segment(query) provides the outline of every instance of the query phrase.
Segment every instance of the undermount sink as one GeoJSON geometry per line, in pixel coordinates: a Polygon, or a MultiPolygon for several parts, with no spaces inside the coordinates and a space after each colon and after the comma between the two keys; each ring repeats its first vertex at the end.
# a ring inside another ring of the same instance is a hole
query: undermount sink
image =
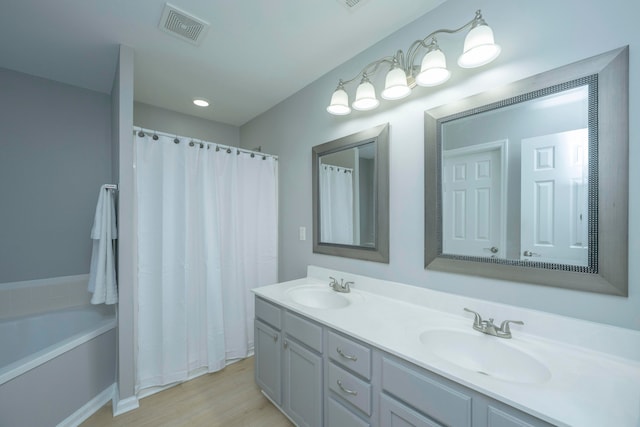
{"type": "Polygon", "coordinates": [[[448,329],[436,329],[423,332],[420,336],[420,340],[432,354],[447,362],[467,370],[498,379],[511,382],[535,384],[545,382],[550,379],[551,373],[545,365],[529,354],[503,342],[504,339],[479,333],[448,329]]]}
{"type": "Polygon", "coordinates": [[[289,297],[295,302],[306,307],[320,309],[333,309],[342,308],[347,306],[352,302],[343,294],[341,294],[327,287],[319,285],[309,285],[307,286],[297,286],[287,291],[289,297]]]}

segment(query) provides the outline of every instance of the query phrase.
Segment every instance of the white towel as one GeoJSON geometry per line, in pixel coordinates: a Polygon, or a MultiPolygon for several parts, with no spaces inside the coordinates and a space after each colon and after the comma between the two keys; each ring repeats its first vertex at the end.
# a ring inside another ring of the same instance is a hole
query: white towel
{"type": "Polygon", "coordinates": [[[91,239],[93,239],[93,246],[88,289],[93,295],[91,299],[92,304],[116,304],[118,299],[115,265],[115,259],[112,240],[117,238],[117,234],[115,208],[112,191],[108,190],[106,185],[102,185],[99,196],[94,219],[94,223],[91,232],[91,239]]]}

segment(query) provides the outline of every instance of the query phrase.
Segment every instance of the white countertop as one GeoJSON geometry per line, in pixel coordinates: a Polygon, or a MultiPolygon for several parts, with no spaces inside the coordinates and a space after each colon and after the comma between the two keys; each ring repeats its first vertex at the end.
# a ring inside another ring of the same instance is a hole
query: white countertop
{"type": "Polygon", "coordinates": [[[254,289],[255,294],[422,367],[556,425],[563,426],[593,426],[640,427],[640,331],[632,330],[459,296],[372,278],[310,266],[306,278],[254,289]],[[524,320],[525,326],[511,325],[513,338],[509,340],[491,337],[532,356],[548,368],[552,375],[547,381],[535,384],[514,383],[461,368],[430,353],[418,337],[422,332],[432,329],[472,330],[473,315],[463,311],[464,306],[477,311],[485,318],[494,317],[497,324],[504,319],[524,320]],[[287,292],[296,286],[307,285],[328,286],[330,276],[356,282],[350,293],[341,295],[349,299],[352,304],[340,309],[314,309],[295,303],[287,292]]]}

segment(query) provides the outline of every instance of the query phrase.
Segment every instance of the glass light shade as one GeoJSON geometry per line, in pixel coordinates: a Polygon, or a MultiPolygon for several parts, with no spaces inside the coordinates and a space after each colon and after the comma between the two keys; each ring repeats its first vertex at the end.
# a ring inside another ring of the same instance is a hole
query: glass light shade
{"type": "Polygon", "coordinates": [[[330,114],[337,115],[346,115],[350,113],[351,109],[348,103],[348,95],[344,89],[337,88],[334,92],[331,98],[330,104],[327,108],[327,110],[330,114]]]}
{"type": "Polygon", "coordinates": [[[421,72],[416,77],[416,83],[421,86],[426,86],[426,87],[439,85],[447,81],[450,77],[451,73],[446,67],[446,59],[444,53],[439,49],[435,49],[428,52],[423,58],[421,66],[421,72]]]}
{"type": "Polygon", "coordinates": [[[353,102],[352,107],[357,110],[361,111],[365,111],[374,109],[379,106],[379,101],[375,95],[375,89],[373,85],[367,80],[362,82],[361,82],[357,89],[355,101],[353,102]]]}
{"type": "Polygon", "coordinates": [[[392,69],[387,73],[385,81],[385,88],[381,93],[381,97],[388,100],[398,100],[406,97],[411,93],[411,89],[408,87],[406,74],[403,69],[397,67],[392,69]]]}
{"type": "Polygon", "coordinates": [[[458,66],[465,68],[472,68],[484,65],[494,60],[500,54],[501,50],[500,46],[495,44],[493,32],[489,26],[485,25],[479,25],[471,29],[465,38],[463,54],[458,58],[458,66]]]}

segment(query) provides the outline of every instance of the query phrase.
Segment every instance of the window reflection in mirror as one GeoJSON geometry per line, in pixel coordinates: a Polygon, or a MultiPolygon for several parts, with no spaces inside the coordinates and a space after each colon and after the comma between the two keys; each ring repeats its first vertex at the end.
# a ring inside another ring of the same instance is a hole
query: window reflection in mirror
{"type": "Polygon", "coordinates": [[[362,145],[337,152],[319,156],[320,238],[320,242],[368,247],[375,247],[375,193],[374,189],[375,153],[375,147],[373,141],[362,145]]]}
{"type": "Polygon", "coordinates": [[[588,84],[499,108],[455,118],[442,124],[442,222],[443,230],[442,253],[447,254],[588,266],[588,249],[589,97],[588,84]]]}

